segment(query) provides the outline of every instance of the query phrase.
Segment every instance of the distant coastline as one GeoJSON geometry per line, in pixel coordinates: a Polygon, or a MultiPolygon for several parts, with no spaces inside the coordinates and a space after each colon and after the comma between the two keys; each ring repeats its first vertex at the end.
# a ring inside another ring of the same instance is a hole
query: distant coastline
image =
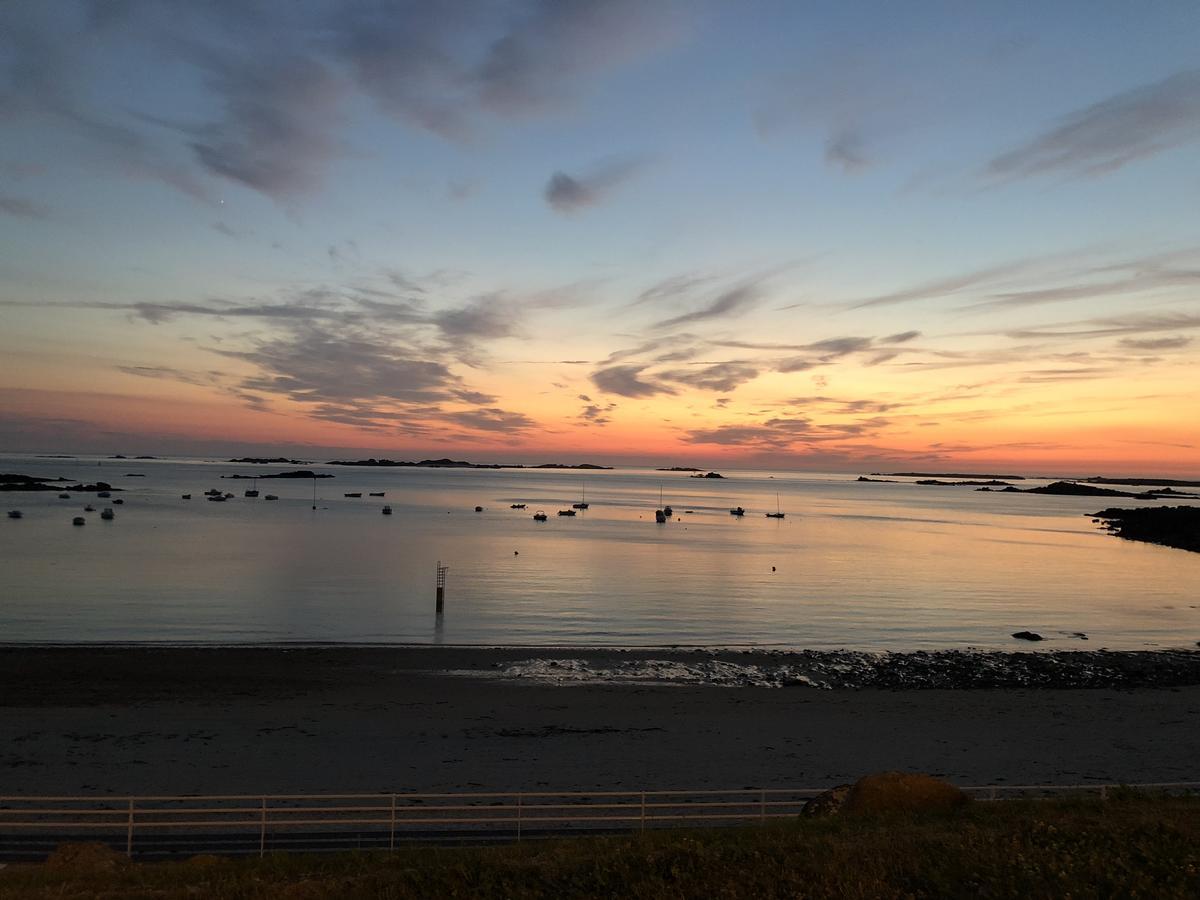
{"type": "Polygon", "coordinates": [[[587,463],[573,464],[551,463],[536,465],[512,464],[494,464],[474,463],[446,458],[436,459],[427,459],[416,462],[369,458],[361,460],[331,460],[326,465],[369,467],[458,468],[483,469],[561,469],[584,470],[610,470],[615,467],[587,463]]]}

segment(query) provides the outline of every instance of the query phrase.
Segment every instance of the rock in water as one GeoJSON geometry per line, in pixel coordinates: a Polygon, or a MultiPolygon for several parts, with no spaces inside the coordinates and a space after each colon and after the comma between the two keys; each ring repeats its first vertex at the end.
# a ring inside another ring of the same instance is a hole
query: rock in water
{"type": "Polygon", "coordinates": [[[894,771],[864,776],[849,789],[841,810],[846,814],[865,814],[899,812],[951,812],[966,805],[970,798],[957,787],[926,774],[898,772],[894,771]]]}
{"type": "Polygon", "coordinates": [[[1041,641],[1044,639],[1040,634],[1029,631],[1021,631],[1011,634],[1013,638],[1034,642],[1041,641]]]}

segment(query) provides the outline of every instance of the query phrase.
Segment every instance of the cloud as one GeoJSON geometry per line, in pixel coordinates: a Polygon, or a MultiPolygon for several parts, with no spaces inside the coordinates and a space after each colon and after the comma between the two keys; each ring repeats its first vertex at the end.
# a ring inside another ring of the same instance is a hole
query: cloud
{"type": "Polygon", "coordinates": [[[1091,319],[1080,322],[1037,329],[1025,329],[1006,331],[1005,335],[1016,340],[1038,340],[1045,339],[1111,337],[1147,333],[1200,329],[1200,314],[1171,312],[1167,313],[1152,313],[1091,319]]]}
{"type": "Polygon", "coordinates": [[[597,370],[591,374],[591,380],[600,391],[627,397],[640,397],[661,394],[675,394],[675,390],[668,385],[644,380],[640,377],[646,366],[632,365],[621,365],[597,370]]]}
{"type": "Polygon", "coordinates": [[[912,330],[892,335],[879,339],[879,343],[888,344],[893,344],[906,343],[921,336],[922,332],[915,330],[912,330]]]}
{"type": "Polygon", "coordinates": [[[230,60],[206,52],[201,58],[208,73],[208,85],[223,103],[223,117],[202,127],[184,129],[197,159],[208,171],[282,201],[310,191],[320,185],[325,165],[343,151],[331,133],[341,122],[339,107],[344,89],[339,79],[319,60],[299,54],[256,56],[250,59],[230,60]]]}
{"type": "Polygon", "coordinates": [[[1126,349],[1140,351],[1154,351],[1180,349],[1187,346],[1192,342],[1192,338],[1183,336],[1178,337],[1141,339],[1129,338],[1124,338],[1118,341],[1119,346],[1126,349]]]}
{"type": "Polygon", "coordinates": [[[657,329],[673,328],[687,323],[738,315],[746,311],[755,304],[762,294],[756,282],[733,287],[720,294],[707,305],[697,310],[660,321],[650,327],[657,329]]]}
{"type": "Polygon", "coordinates": [[[494,112],[508,116],[542,113],[564,106],[582,79],[635,60],[675,41],[683,32],[683,11],[670,2],[645,2],[641,0],[541,0],[527,5],[528,13],[516,16],[507,31],[491,43],[485,56],[472,75],[481,105],[494,112]]]}
{"type": "Polygon", "coordinates": [[[601,203],[640,169],[644,163],[634,160],[607,162],[585,175],[572,176],[560,171],[553,173],[543,192],[547,204],[558,213],[571,213],[601,203]]]}
{"type": "Polygon", "coordinates": [[[1116,170],[1136,160],[1157,154],[1200,137],[1200,70],[1193,69],[1179,72],[1160,81],[1121,93],[1066,116],[1060,124],[1019,147],[995,157],[986,167],[986,174],[999,177],[1022,178],[1058,172],[1073,175],[1098,175],[1116,170]]]}
{"type": "Polygon", "coordinates": [[[610,423],[611,419],[610,413],[619,406],[614,402],[606,404],[588,403],[578,415],[578,419],[585,424],[602,427],[610,423]]]}
{"type": "Polygon", "coordinates": [[[705,366],[694,371],[682,370],[669,371],[660,373],[658,378],[706,390],[725,392],[733,390],[738,386],[755,378],[761,373],[758,367],[739,362],[725,362],[705,366]]]}
{"type": "Polygon", "coordinates": [[[633,306],[671,299],[688,294],[716,280],[714,276],[703,274],[683,274],[666,278],[652,285],[641,292],[629,306],[633,306]]]}
{"type": "Polygon", "coordinates": [[[0,193],[0,213],[20,218],[37,219],[45,219],[48,215],[48,211],[42,206],[27,199],[7,194],[0,193]]]}
{"type": "Polygon", "coordinates": [[[820,444],[859,436],[882,429],[887,421],[877,417],[866,421],[841,424],[818,425],[807,417],[775,417],[761,424],[729,425],[706,429],[698,429],[687,433],[686,438],[690,443],[753,447],[769,450],[784,450],[800,445],[820,444]]]}
{"type": "Polygon", "coordinates": [[[493,339],[511,336],[516,328],[517,311],[512,304],[495,295],[487,295],[475,299],[462,306],[445,310],[434,315],[433,320],[444,336],[452,340],[487,338],[493,339]]]}
{"type": "Polygon", "coordinates": [[[929,281],[910,288],[860,299],[847,304],[849,309],[860,309],[905,303],[956,294],[961,292],[1029,271],[1035,262],[1031,260],[1021,260],[994,266],[982,268],[959,275],[929,281]]]}

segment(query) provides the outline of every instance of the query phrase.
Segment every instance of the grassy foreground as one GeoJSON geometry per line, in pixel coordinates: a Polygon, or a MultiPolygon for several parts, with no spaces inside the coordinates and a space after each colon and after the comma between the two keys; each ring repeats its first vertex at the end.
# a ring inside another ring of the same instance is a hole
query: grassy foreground
{"type": "Polygon", "coordinates": [[[175,863],[133,864],[103,872],[56,870],[38,865],[10,866],[0,871],[0,897],[59,898],[393,898],[553,898],[578,897],[653,898],[947,897],[1109,897],[1200,898],[1200,799],[1126,798],[1107,801],[1010,801],[994,804],[975,803],[956,815],[856,817],[793,821],[734,829],[662,832],[615,838],[585,838],[472,849],[405,848],[394,853],[270,856],[265,859],[219,860],[211,858],[175,863]]]}

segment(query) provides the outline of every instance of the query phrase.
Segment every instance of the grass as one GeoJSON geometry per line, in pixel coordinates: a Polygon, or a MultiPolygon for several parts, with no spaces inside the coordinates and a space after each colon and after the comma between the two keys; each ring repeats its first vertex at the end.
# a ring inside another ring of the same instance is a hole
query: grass
{"type": "Polygon", "coordinates": [[[955,814],[831,818],[720,830],[655,832],[625,837],[580,838],[483,848],[406,848],[393,852],[326,855],[273,855],[266,858],[139,864],[91,874],[24,864],[0,870],[0,898],[273,898],[549,898],[588,897],[645,898],[935,898],[1200,897],[1200,799],[1152,797],[1127,794],[1105,802],[1094,799],[976,803],[955,814]]]}

